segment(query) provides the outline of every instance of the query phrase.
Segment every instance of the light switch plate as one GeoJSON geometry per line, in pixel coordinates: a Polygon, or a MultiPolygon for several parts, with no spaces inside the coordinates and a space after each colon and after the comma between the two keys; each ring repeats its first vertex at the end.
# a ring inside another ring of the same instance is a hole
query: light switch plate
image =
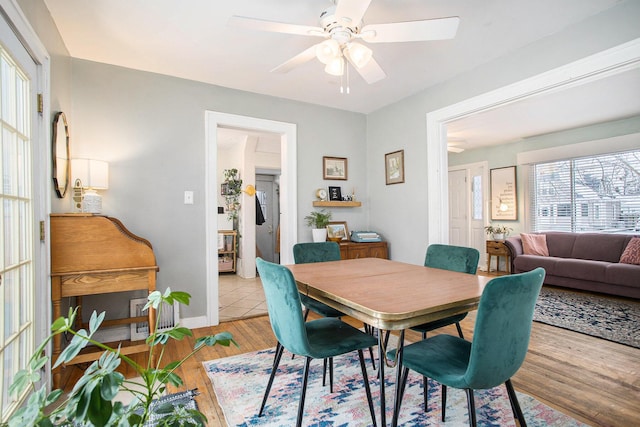
{"type": "Polygon", "coordinates": [[[194,192],[192,191],[185,191],[184,194],[184,204],[194,204],[194,192]]]}

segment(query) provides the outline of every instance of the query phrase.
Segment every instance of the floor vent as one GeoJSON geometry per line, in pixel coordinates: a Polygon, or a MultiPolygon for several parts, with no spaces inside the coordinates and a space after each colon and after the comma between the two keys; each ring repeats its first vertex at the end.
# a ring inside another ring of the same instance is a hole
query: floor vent
{"type": "MultiPolygon", "coordinates": [[[[170,329],[178,323],[179,319],[179,304],[176,302],[173,307],[163,303],[163,305],[160,315],[158,326],[159,331],[170,329]]],[[[147,339],[149,333],[149,329],[148,322],[143,322],[139,323],[131,323],[131,341],[147,339]]],[[[147,298],[138,298],[130,300],[130,316],[135,317],[145,315],[146,311],[143,313],[142,309],[148,301],[147,298]]]]}

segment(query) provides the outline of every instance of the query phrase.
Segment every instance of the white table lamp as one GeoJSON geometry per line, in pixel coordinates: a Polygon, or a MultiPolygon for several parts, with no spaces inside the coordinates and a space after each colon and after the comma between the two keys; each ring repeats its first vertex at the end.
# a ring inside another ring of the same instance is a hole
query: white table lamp
{"type": "Polygon", "coordinates": [[[81,206],[83,212],[100,214],[102,210],[102,197],[98,194],[96,190],[104,190],[108,189],[108,163],[104,161],[89,159],[72,159],[71,164],[72,182],[84,190],[82,197],[81,206]]]}

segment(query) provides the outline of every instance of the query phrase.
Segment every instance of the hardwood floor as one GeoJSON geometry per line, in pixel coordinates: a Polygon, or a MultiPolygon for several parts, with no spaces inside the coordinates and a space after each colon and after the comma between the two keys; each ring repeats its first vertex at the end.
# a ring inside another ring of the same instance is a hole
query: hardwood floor
{"type": "MultiPolygon", "coordinates": [[[[528,354],[524,364],[512,380],[515,388],[578,420],[593,426],[640,426],[640,350],[627,346],[534,322],[528,354]]],[[[182,367],[179,372],[188,388],[197,388],[201,394],[197,399],[200,410],[207,415],[211,427],[227,426],[210,383],[202,367],[202,362],[275,346],[275,339],[266,316],[252,318],[224,323],[219,326],[194,330],[195,337],[226,331],[231,332],[241,348],[219,346],[204,349],[182,367]]],[[[169,344],[164,360],[175,360],[190,351],[194,341],[169,344]]],[[[471,339],[475,316],[474,311],[461,323],[466,337],[471,339]]],[[[409,331],[406,336],[410,340],[419,340],[419,335],[409,331]]],[[[456,334],[454,327],[442,328],[441,333],[456,334]]],[[[359,322],[351,321],[355,326],[359,322]]]]}

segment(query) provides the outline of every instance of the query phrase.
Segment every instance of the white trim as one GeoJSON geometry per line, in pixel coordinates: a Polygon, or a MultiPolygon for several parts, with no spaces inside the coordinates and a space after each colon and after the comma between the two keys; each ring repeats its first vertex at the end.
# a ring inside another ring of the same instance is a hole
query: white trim
{"type": "Polygon", "coordinates": [[[566,145],[524,152],[517,154],[517,164],[521,165],[564,160],[579,157],[593,156],[637,149],[640,147],[640,133],[634,133],[625,135],[573,144],[566,145]]]}
{"type": "Polygon", "coordinates": [[[207,295],[207,319],[208,325],[215,325],[219,324],[218,303],[218,292],[219,288],[217,262],[209,261],[217,259],[217,196],[217,131],[218,127],[229,127],[271,132],[281,135],[280,220],[281,229],[280,242],[281,247],[280,254],[282,264],[293,264],[292,248],[297,239],[297,128],[295,124],[211,111],[205,111],[206,165],[205,171],[206,215],[206,241],[207,279],[206,291],[207,295]]]}
{"type": "Polygon", "coordinates": [[[428,243],[446,243],[448,239],[448,204],[447,183],[444,177],[447,170],[446,131],[446,123],[466,116],[500,107],[536,95],[560,90],[586,83],[640,66],[640,38],[639,38],[538,75],[426,114],[428,189],[428,243]]]}

